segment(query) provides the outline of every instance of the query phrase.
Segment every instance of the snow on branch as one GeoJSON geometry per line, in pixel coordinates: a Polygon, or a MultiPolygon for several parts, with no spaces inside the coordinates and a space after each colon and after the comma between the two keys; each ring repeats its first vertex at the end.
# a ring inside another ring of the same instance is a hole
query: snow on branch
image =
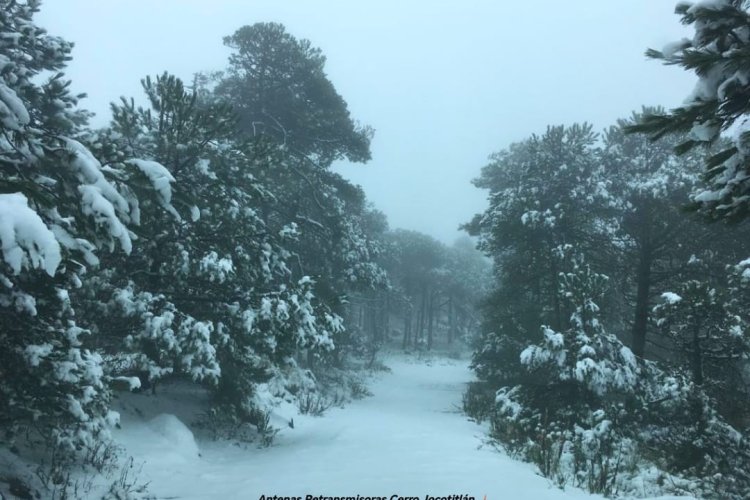
{"type": "Polygon", "coordinates": [[[60,246],[54,235],[34,210],[28,206],[28,199],[21,193],[0,194],[0,239],[2,246],[3,258],[16,275],[24,268],[40,268],[53,277],[61,260],[61,253],[60,246]]]}
{"type": "Polygon", "coordinates": [[[132,164],[147,176],[158,196],[160,205],[178,220],[182,219],[172,204],[172,188],[171,183],[175,182],[175,178],[172,175],[164,166],[157,162],[148,160],[138,159],[129,159],[126,163],[132,164]]]}

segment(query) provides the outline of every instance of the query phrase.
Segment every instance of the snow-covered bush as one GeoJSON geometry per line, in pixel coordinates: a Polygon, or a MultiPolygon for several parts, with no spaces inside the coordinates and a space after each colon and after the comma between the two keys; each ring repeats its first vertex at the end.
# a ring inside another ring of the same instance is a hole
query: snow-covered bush
{"type": "Polygon", "coordinates": [[[529,346],[520,354],[520,362],[530,372],[524,384],[500,389],[496,396],[496,408],[492,422],[492,432],[511,452],[537,464],[543,473],[561,486],[569,484],[606,494],[616,494],[621,475],[632,470],[636,446],[617,426],[635,397],[640,369],[634,356],[615,336],[606,333],[598,318],[599,309],[595,301],[605,292],[607,277],[593,272],[581,257],[572,257],[569,249],[561,249],[560,255],[565,257],[569,272],[561,273],[559,295],[571,313],[569,329],[559,332],[543,326],[543,339],[540,344],[529,346]]]}
{"type": "Polygon", "coordinates": [[[526,346],[518,339],[510,335],[506,335],[504,330],[512,328],[511,324],[503,328],[500,333],[494,330],[482,333],[477,341],[477,348],[473,353],[471,366],[481,380],[486,381],[496,386],[503,385],[518,378],[521,373],[520,366],[520,354],[526,346]]]}
{"type": "Polygon", "coordinates": [[[716,383],[734,374],[727,367],[741,360],[748,347],[744,334],[745,326],[740,315],[733,311],[730,299],[724,291],[706,282],[697,280],[687,280],[676,287],[673,292],[663,292],[662,302],[654,308],[654,318],[662,334],[671,340],[685,359],[685,365],[689,367],[693,382],[698,385],[716,383]]]}
{"type": "MultiPolygon", "coordinates": [[[[638,360],[615,336],[606,333],[598,318],[596,300],[603,292],[607,279],[593,271],[579,259],[570,259],[567,265],[572,267],[570,272],[562,273],[560,295],[572,312],[570,328],[559,333],[544,326],[542,342],[525,348],[519,359],[529,372],[519,385],[500,387],[495,396],[495,406],[490,418],[493,436],[513,455],[531,461],[560,486],[573,485],[609,495],[669,492],[740,499],[750,484],[750,449],[744,439],[715,409],[716,405],[703,388],[680,371],[668,372],[653,362],[638,360]]],[[[666,309],[677,306],[684,299],[671,292],[657,314],[666,314],[666,309]]],[[[682,322],[691,322],[691,312],[703,317],[699,310],[687,309],[676,317],[682,322]]],[[[694,302],[693,307],[710,306],[711,293],[707,292],[708,302],[694,302]]],[[[476,413],[481,406],[475,403],[469,409],[476,413]]]]}
{"type": "Polygon", "coordinates": [[[551,479],[560,487],[572,486],[607,495],[632,492],[627,490],[627,479],[636,473],[639,463],[637,442],[624,434],[618,424],[624,410],[616,405],[607,405],[609,412],[601,408],[593,411],[581,405],[572,404],[565,407],[551,405],[541,409],[531,410],[524,400],[522,386],[499,391],[497,395],[497,413],[492,422],[492,433],[514,455],[537,464],[543,474],[551,479]]]}
{"type": "Polygon", "coordinates": [[[470,416],[479,423],[483,422],[495,414],[495,390],[491,384],[481,381],[476,381],[468,384],[462,399],[462,408],[465,413],[470,416]]]}

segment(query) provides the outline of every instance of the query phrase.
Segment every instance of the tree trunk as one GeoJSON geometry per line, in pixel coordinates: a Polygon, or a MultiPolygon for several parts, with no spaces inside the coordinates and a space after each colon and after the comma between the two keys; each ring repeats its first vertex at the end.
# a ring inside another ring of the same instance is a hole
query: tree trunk
{"type": "Polygon", "coordinates": [[[369,327],[370,333],[371,345],[374,345],[377,340],[379,334],[378,329],[379,331],[378,318],[377,303],[373,303],[368,309],[369,315],[369,327]]]}
{"type": "Polygon", "coordinates": [[[402,350],[406,350],[408,345],[411,328],[411,310],[407,309],[404,314],[404,328],[403,335],[402,350]]]}
{"type": "Polygon", "coordinates": [[[426,317],[427,301],[427,288],[426,285],[423,289],[421,296],[421,301],[418,320],[417,329],[414,336],[414,347],[417,348],[418,346],[418,341],[423,337],[426,317]]]}
{"type": "Polygon", "coordinates": [[[307,353],[307,368],[311,370],[313,370],[315,365],[315,360],[314,353],[312,349],[308,349],[306,355],[307,353]]]}
{"type": "Polygon", "coordinates": [[[644,246],[639,255],[639,260],[637,274],[637,290],[634,321],[632,331],[632,343],[631,347],[634,354],[639,357],[643,358],[645,354],[645,350],[646,338],[649,314],[649,304],[651,281],[651,276],[652,256],[649,246],[644,246]]]}
{"type": "Polygon", "coordinates": [[[455,315],[453,298],[452,294],[449,299],[448,308],[449,321],[448,340],[448,344],[451,345],[455,337],[455,315]]]}
{"type": "Polygon", "coordinates": [[[703,373],[703,363],[700,339],[700,322],[696,321],[693,332],[693,337],[692,346],[693,350],[692,354],[691,367],[693,382],[698,386],[702,385],[704,380],[703,373]]]}
{"type": "Polygon", "coordinates": [[[381,326],[380,339],[387,341],[390,339],[390,317],[389,313],[390,305],[390,300],[389,295],[385,294],[382,302],[381,315],[381,326]]]}
{"type": "Polygon", "coordinates": [[[560,331],[563,329],[562,308],[559,291],[559,278],[558,273],[559,273],[555,259],[553,257],[551,264],[552,283],[553,303],[554,310],[553,327],[554,331],[560,331]]]}
{"type": "Polygon", "coordinates": [[[365,326],[365,307],[364,302],[360,302],[359,309],[359,313],[357,316],[357,326],[359,326],[360,330],[364,330],[365,326]]]}
{"type": "Polygon", "coordinates": [[[432,291],[429,296],[428,317],[428,325],[427,350],[431,350],[433,345],[434,323],[434,295],[435,295],[432,291]]]}

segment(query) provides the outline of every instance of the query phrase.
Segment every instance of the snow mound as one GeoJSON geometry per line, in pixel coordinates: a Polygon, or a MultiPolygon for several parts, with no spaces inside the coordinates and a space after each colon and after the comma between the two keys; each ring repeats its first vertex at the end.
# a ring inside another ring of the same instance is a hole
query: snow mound
{"type": "Polygon", "coordinates": [[[186,457],[197,457],[199,454],[199,449],[192,431],[181,421],[175,415],[169,414],[160,414],[147,423],[151,429],[157,434],[162,437],[172,453],[186,457]]]}

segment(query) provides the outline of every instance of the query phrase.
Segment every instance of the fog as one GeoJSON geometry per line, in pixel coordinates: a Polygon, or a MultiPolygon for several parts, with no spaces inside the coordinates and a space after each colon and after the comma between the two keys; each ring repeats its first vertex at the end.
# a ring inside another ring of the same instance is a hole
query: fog
{"type": "Polygon", "coordinates": [[[750,0],[405,1],[385,0],[0,0],[0,436],[0,498],[342,500],[419,500],[651,498],[748,498],[750,473],[750,0]]]}
{"type": "Polygon", "coordinates": [[[108,120],[108,103],[122,96],[141,96],[139,77],[168,71],[188,80],[194,72],[224,69],[228,52],[221,39],[243,25],[263,21],[282,22],[294,36],[311,40],[327,57],[327,72],[356,120],[376,128],[371,161],[365,165],[339,164],[337,170],[362,186],[373,203],[388,216],[391,226],[420,230],[449,243],[460,234],[456,228],[485,206],[484,194],[470,184],[489,154],[531,134],[543,132],[546,125],[588,121],[600,129],[646,104],[676,106],[694,82],[689,74],[646,59],[644,51],[687,35],[673,12],[674,0],[539,2],[478,1],[402,2],[398,1],[322,2],[262,0],[209,2],[192,0],[129,1],[47,0],[38,18],[41,25],[76,44],[68,72],[76,90],[89,94],[83,105],[97,113],[96,125],[108,120]]]}

